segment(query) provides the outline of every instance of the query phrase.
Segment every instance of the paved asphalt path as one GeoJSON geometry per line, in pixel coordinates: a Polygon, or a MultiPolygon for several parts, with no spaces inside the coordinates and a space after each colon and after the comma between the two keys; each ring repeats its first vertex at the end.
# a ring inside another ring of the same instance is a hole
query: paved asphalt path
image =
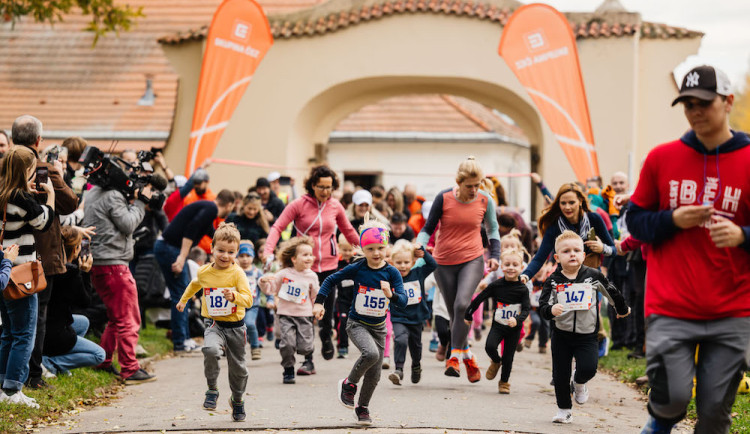
{"type": "MultiPolygon", "coordinates": [[[[551,419],[556,412],[554,393],[551,385],[551,355],[538,353],[535,345],[516,355],[511,380],[511,395],[497,394],[497,380],[487,381],[483,373],[489,362],[481,341],[473,344],[483,375],[479,383],[469,384],[462,367],[461,378],[443,376],[444,365],[427,351],[430,334],[424,332],[423,380],[417,385],[409,383],[410,358],[407,354],[405,381],[402,386],[393,385],[387,378],[389,371],[385,370],[370,406],[374,424],[368,431],[390,433],[429,433],[502,431],[528,433],[637,433],[646,419],[645,398],[636,391],[601,372],[589,383],[590,399],[583,407],[574,403],[572,425],[552,424],[551,419]]],[[[261,361],[250,361],[248,349],[249,382],[245,398],[247,421],[239,423],[233,422],[228,401],[230,395],[226,375],[226,362],[222,361],[219,405],[216,411],[201,410],[206,385],[203,375],[203,359],[201,352],[162,360],[153,365],[158,381],[128,387],[108,406],[96,407],[74,416],[67,426],[48,427],[41,432],[157,432],[161,431],[194,432],[237,430],[286,430],[344,433],[361,428],[355,425],[354,412],[342,406],[337,399],[337,381],[348,373],[359,352],[352,345],[348,359],[322,360],[317,341],[315,355],[316,375],[298,378],[295,385],[283,385],[279,352],[266,342],[261,361]]]]}

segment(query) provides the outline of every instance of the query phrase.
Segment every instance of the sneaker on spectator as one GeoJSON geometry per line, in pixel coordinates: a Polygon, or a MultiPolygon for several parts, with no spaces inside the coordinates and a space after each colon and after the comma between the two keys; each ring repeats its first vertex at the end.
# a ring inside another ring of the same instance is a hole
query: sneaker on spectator
{"type": "Polygon", "coordinates": [[[24,405],[33,408],[38,408],[40,407],[36,400],[27,396],[20,390],[13,395],[6,397],[8,398],[4,401],[9,404],[24,405]]]}
{"type": "MultiPolygon", "coordinates": [[[[135,349],[135,353],[136,357],[147,357],[149,354],[142,345],[138,344],[137,345],[135,349]]],[[[187,348],[187,341],[185,341],[186,350],[187,348]]],[[[193,344],[195,344],[194,342],[193,340],[193,344]]],[[[189,340],[192,341],[192,339],[189,340]]]]}
{"type": "Polygon", "coordinates": [[[27,387],[34,390],[43,389],[53,389],[54,387],[46,382],[43,378],[33,378],[29,377],[24,385],[27,387]]]}
{"type": "Polygon", "coordinates": [[[360,406],[355,408],[355,413],[357,420],[357,424],[365,426],[368,426],[372,424],[372,420],[370,416],[369,411],[367,407],[360,406]]]}
{"type": "Polygon", "coordinates": [[[97,370],[107,372],[114,375],[120,377],[121,373],[115,366],[110,364],[109,366],[103,367],[100,365],[95,367],[94,369],[97,370]]]}
{"type": "MultiPolygon", "coordinates": [[[[184,347],[186,351],[190,352],[198,350],[202,348],[198,343],[191,338],[184,341],[184,347]]],[[[137,350],[136,348],[136,352],[137,354],[137,350]]]]}
{"type": "Polygon", "coordinates": [[[147,372],[143,369],[140,369],[132,375],[124,379],[126,385],[131,385],[154,381],[156,380],[156,376],[147,372]]]}
{"type": "Polygon", "coordinates": [[[338,382],[339,401],[340,399],[341,404],[348,408],[354,408],[354,398],[356,394],[357,390],[357,385],[349,383],[347,379],[343,379],[338,382]]]}

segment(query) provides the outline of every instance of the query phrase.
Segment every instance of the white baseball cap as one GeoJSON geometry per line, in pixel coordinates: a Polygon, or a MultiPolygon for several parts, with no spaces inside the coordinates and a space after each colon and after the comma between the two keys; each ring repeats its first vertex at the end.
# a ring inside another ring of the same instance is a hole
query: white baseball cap
{"type": "Polygon", "coordinates": [[[355,205],[359,205],[363,203],[367,203],[368,205],[372,205],[372,196],[370,192],[364,189],[362,189],[355,192],[352,197],[352,200],[355,205]]]}
{"type": "Polygon", "coordinates": [[[279,172],[275,171],[273,172],[272,172],[267,176],[267,180],[270,182],[273,182],[280,179],[281,175],[279,172]]]}

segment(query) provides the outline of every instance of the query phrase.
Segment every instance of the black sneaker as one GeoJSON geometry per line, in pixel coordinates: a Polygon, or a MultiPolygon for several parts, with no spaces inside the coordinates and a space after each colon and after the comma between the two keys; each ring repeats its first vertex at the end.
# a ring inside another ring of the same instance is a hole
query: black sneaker
{"type": "Polygon", "coordinates": [[[288,367],[290,368],[285,368],[283,374],[283,384],[295,384],[295,375],[293,367],[288,367]]]}
{"type": "Polygon", "coordinates": [[[110,365],[106,367],[96,367],[94,368],[95,370],[107,372],[119,377],[121,374],[120,370],[118,370],[114,365],[110,365]]]}
{"type": "Polygon", "coordinates": [[[395,385],[401,385],[401,381],[403,378],[403,373],[402,369],[397,369],[388,376],[389,380],[395,385]]]}
{"type": "Polygon", "coordinates": [[[232,417],[233,421],[238,422],[244,421],[246,419],[246,415],[244,407],[244,401],[235,402],[231,396],[229,402],[232,409],[232,417]]]}
{"type": "Polygon", "coordinates": [[[312,375],[316,374],[315,368],[313,363],[312,360],[305,360],[297,371],[297,375],[303,376],[312,375]]]}
{"type": "Polygon", "coordinates": [[[53,389],[54,387],[46,382],[43,378],[28,378],[25,384],[26,387],[34,390],[45,389],[53,389]]]}
{"type": "Polygon", "coordinates": [[[331,339],[330,334],[321,335],[322,349],[321,353],[325,360],[330,360],[334,357],[335,351],[334,346],[331,339]]]}
{"type": "Polygon", "coordinates": [[[124,379],[126,384],[136,384],[148,382],[156,380],[156,376],[149,373],[143,369],[140,369],[132,375],[124,379]]]}
{"type": "Polygon", "coordinates": [[[369,411],[367,407],[360,406],[355,408],[355,412],[357,419],[357,424],[361,425],[368,426],[372,424],[372,420],[370,416],[369,411]]]}
{"type": "Polygon", "coordinates": [[[422,369],[421,366],[415,366],[417,367],[412,367],[411,376],[411,382],[415,384],[420,382],[421,378],[422,369]]]}
{"type": "Polygon", "coordinates": [[[203,408],[206,410],[215,410],[217,406],[217,400],[219,396],[218,390],[213,390],[209,389],[205,394],[205,400],[204,398],[203,408]]]}
{"type": "Polygon", "coordinates": [[[357,385],[349,383],[346,379],[341,379],[338,383],[339,398],[341,403],[346,407],[351,409],[354,408],[354,398],[356,394],[357,390],[357,385]]]}

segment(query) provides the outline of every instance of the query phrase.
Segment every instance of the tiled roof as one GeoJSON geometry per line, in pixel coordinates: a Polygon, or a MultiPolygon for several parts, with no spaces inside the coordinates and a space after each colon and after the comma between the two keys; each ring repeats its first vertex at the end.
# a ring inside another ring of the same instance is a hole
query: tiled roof
{"type": "Polygon", "coordinates": [[[520,142],[529,142],[519,127],[508,122],[490,108],[465,98],[447,95],[429,94],[415,94],[388,98],[367,106],[349,115],[334,128],[335,132],[394,132],[477,133],[493,132],[520,142]]]}
{"type": "MultiPolygon", "coordinates": [[[[269,16],[273,37],[279,39],[320,35],[341,30],[357,24],[394,15],[416,13],[429,13],[462,16],[495,22],[502,26],[506,24],[513,10],[508,7],[501,7],[491,4],[460,0],[386,0],[381,2],[335,12],[322,16],[313,9],[296,14],[269,16]]],[[[659,23],[641,22],[637,13],[622,13],[599,15],[588,13],[566,13],[577,38],[618,37],[632,35],[639,31],[642,37],[651,38],[686,38],[701,37],[703,33],[659,23]]],[[[209,25],[205,25],[162,37],[159,41],[166,44],[175,44],[191,40],[200,40],[206,37],[209,25]]]]}
{"type": "MultiPolygon", "coordinates": [[[[16,23],[14,28],[0,18],[0,128],[9,130],[14,119],[21,114],[33,114],[43,121],[45,131],[72,133],[86,137],[97,136],[102,143],[109,143],[108,134],[115,138],[139,138],[134,142],[121,141],[117,147],[163,146],[171,130],[177,94],[178,76],[171,67],[157,41],[159,36],[208,23],[221,0],[114,0],[118,4],[142,5],[145,17],[138,19],[131,31],[103,37],[93,47],[93,36],[83,30],[89,18],[76,14],[66,15],[63,21],[53,25],[35,23],[27,17],[16,23]],[[147,78],[151,78],[156,99],[153,106],[138,106],[137,102],[145,92],[147,78]]],[[[267,13],[282,13],[317,4],[320,0],[270,0],[261,2],[267,13]]],[[[57,138],[47,134],[48,140],[57,138]]]]}

